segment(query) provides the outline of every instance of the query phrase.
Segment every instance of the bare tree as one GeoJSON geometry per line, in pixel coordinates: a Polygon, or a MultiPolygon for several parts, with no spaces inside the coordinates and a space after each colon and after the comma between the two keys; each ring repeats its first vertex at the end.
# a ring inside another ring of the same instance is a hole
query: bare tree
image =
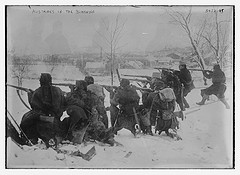
{"type": "Polygon", "coordinates": [[[31,59],[27,57],[25,58],[19,57],[15,55],[13,55],[12,58],[12,70],[11,68],[13,77],[14,78],[18,79],[17,80],[17,82],[18,86],[22,87],[23,82],[23,78],[24,78],[28,75],[29,71],[29,67],[30,65],[31,59]]]}
{"type": "Polygon", "coordinates": [[[49,60],[50,70],[51,74],[52,74],[54,69],[57,67],[58,63],[59,60],[57,59],[59,58],[58,55],[50,55],[48,59],[49,59],[48,62],[49,60]]]}
{"type": "MultiPolygon", "coordinates": [[[[171,23],[175,24],[180,25],[187,35],[189,39],[194,51],[194,55],[196,55],[197,59],[195,60],[199,65],[200,68],[204,70],[206,66],[205,67],[205,62],[203,56],[202,58],[202,53],[200,49],[199,50],[200,42],[200,38],[191,31],[190,26],[192,25],[190,25],[192,13],[192,9],[190,7],[187,13],[171,10],[173,9],[168,10],[167,12],[172,19],[171,23]]],[[[199,30],[198,33],[202,33],[204,31],[205,27],[205,25],[202,25],[199,30]]],[[[203,75],[204,85],[207,85],[207,80],[203,75]]],[[[205,22],[206,24],[206,21],[205,22]]]]}
{"type": "MultiPolygon", "coordinates": [[[[192,9],[190,8],[187,13],[176,11],[172,10],[174,9],[169,9],[167,12],[172,19],[171,23],[175,24],[180,25],[187,35],[189,39],[195,53],[194,53],[197,57],[198,60],[197,61],[202,69],[205,69],[205,63],[200,50],[198,46],[200,38],[197,38],[193,33],[190,28],[190,25],[192,13],[192,9]]],[[[201,33],[203,31],[204,27],[203,25],[201,29],[200,27],[199,33],[201,33]]]]}
{"type": "Polygon", "coordinates": [[[123,35],[123,31],[126,21],[127,20],[121,20],[121,15],[119,11],[117,15],[112,22],[111,20],[110,22],[109,18],[105,18],[101,19],[100,24],[100,29],[96,31],[99,37],[97,41],[96,40],[93,42],[99,46],[106,56],[110,63],[111,84],[113,85],[113,73],[116,67],[115,68],[116,54],[117,50],[124,46],[125,45],[120,45],[120,40],[122,39],[123,35]]]}
{"type": "Polygon", "coordinates": [[[205,39],[208,45],[211,49],[216,59],[216,61],[220,63],[221,67],[223,66],[224,58],[227,50],[229,46],[229,40],[228,42],[229,36],[229,28],[226,24],[230,22],[230,20],[219,20],[218,13],[219,15],[219,11],[217,10],[216,10],[208,21],[207,27],[203,33],[202,32],[201,37],[205,39]]]}

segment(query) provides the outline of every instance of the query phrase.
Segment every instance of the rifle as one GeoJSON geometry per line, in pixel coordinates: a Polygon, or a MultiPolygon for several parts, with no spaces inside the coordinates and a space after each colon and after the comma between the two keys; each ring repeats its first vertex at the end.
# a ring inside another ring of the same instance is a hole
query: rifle
{"type": "Polygon", "coordinates": [[[172,71],[176,71],[174,69],[168,68],[155,67],[154,69],[161,70],[161,69],[163,70],[172,71]]]}
{"type": "Polygon", "coordinates": [[[59,86],[66,86],[70,87],[71,86],[76,86],[74,84],[68,83],[52,83],[52,85],[59,86]]]}
{"type": "Polygon", "coordinates": [[[28,88],[21,87],[13,85],[7,84],[6,83],[7,86],[15,88],[19,90],[22,90],[28,93],[30,93],[34,91],[28,88]]]}
{"type": "Polygon", "coordinates": [[[213,72],[211,70],[207,70],[199,69],[194,69],[190,68],[187,70],[192,71],[208,71],[213,72]]]}
{"type": "Polygon", "coordinates": [[[7,84],[6,85],[17,89],[16,92],[17,90],[17,94],[19,98],[26,108],[27,107],[30,111],[31,109],[22,98],[19,92],[19,90],[22,90],[28,93],[32,93],[34,91],[31,89],[26,88],[13,85],[7,84]]]}
{"type": "Polygon", "coordinates": [[[135,79],[127,79],[131,81],[136,81],[144,83],[150,83],[152,81],[147,80],[135,79]]]}
{"type": "Polygon", "coordinates": [[[134,86],[136,85],[130,85],[137,90],[144,91],[152,92],[155,91],[149,88],[145,88],[134,86]]]}
{"type": "Polygon", "coordinates": [[[111,89],[117,89],[118,87],[119,86],[115,86],[105,85],[99,85],[103,87],[108,91],[111,89]]]}
{"type": "Polygon", "coordinates": [[[52,83],[52,85],[59,86],[68,86],[71,90],[72,92],[74,90],[75,86],[74,84],[68,83],[52,83]]]}
{"type": "Polygon", "coordinates": [[[136,75],[130,75],[122,74],[123,76],[134,77],[145,78],[149,81],[153,78],[150,76],[136,75]]]}
{"type": "MultiPolygon", "coordinates": [[[[149,88],[145,88],[134,86],[136,85],[130,85],[137,90],[144,91],[152,92],[153,90],[149,88]]],[[[104,85],[100,85],[103,87],[109,92],[114,89],[117,89],[118,87],[119,86],[114,86],[104,85]]]]}
{"type": "MultiPolygon", "coordinates": [[[[33,144],[31,141],[30,139],[29,141],[29,139],[26,135],[22,129],[18,124],[9,111],[7,109],[7,112],[15,124],[18,128],[19,130],[25,138],[27,140],[28,144],[30,144],[31,147],[33,144]]],[[[11,121],[11,120],[10,119],[10,121],[11,121]]]]}

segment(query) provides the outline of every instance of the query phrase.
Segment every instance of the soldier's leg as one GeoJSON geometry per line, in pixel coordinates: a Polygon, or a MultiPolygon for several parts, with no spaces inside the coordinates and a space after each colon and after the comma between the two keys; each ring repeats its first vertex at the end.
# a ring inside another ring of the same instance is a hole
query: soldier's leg
{"type": "Polygon", "coordinates": [[[110,127],[108,125],[108,118],[104,104],[104,99],[99,98],[101,99],[98,100],[97,109],[100,115],[100,119],[104,124],[106,128],[110,127]]]}
{"type": "Polygon", "coordinates": [[[70,130],[75,129],[73,128],[77,125],[75,124],[87,124],[83,122],[87,122],[85,121],[89,119],[88,118],[85,112],[81,107],[75,106],[74,105],[69,107],[68,106],[67,113],[70,116],[69,121],[70,119],[69,124],[69,128],[70,130]]]}
{"type": "Polygon", "coordinates": [[[203,94],[202,100],[199,102],[195,104],[201,105],[204,105],[206,100],[210,97],[209,96],[205,94],[204,96],[203,94]]]}
{"type": "Polygon", "coordinates": [[[201,90],[201,92],[202,100],[199,102],[195,104],[202,105],[204,105],[207,99],[208,101],[209,98],[209,94],[208,96],[209,92],[208,93],[209,89],[208,91],[209,88],[201,90]]]}
{"type": "Polygon", "coordinates": [[[119,112],[119,109],[115,106],[111,105],[110,108],[110,115],[112,128],[114,126],[117,121],[116,121],[118,117],[119,114],[120,116],[119,112]]]}
{"type": "Polygon", "coordinates": [[[220,101],[225,105],[226,109],[230,109],[230,107],[225,98],[219,98],[220,101]]]}
{"type": "Polygon", "coordinates": [[[184,105],[185,108],[189,108],[190,107],[186,99],[184,98],[186,97],[183,97],[183,101],[184,105]]]}
{"type": "Polygon", "coordinates": [[[29,139],[31,140],[33,144],[36,144],[38,140],[39,135],[37,131],[37,127],[36,125],[39,120],[39,118],[40,114],[33,111],[30,111],[25,114],[24,115],[21,121],[20,126],[24,133],[28,138],[29,139]]]}
{"type": "Polygon", "coordinates": [[[183,97],[179,95],[177,96],[176,97],[176,102],[177,102],[179,106],[182,111],[185,111],[185,108],[183,104],[183,97]]]}
{"type": "Polygon", "coordinates": [[[152,109],[150,113],[150,122],[151,126],[155,126],[156,124],[157,110],[156,109],[152,109]]]}
{"type": "Polygon", "coordinates": [[[67,123],[68,124],[67,129],[68,127],[68,130],[66,134],[68,138],[68,139],[72,140],[73,138],[73,134],[72,136],[73,131],[80,130],[86,126],[88,122],[88,119],[86,114],[84,110],[81,108],[77,106],[69,106],[67,110],[67,114],[70,116],[67,123]]]}
{"type": "Polygon", "coordinates": [[[226,86],[223,84],[219,86],[218,92],[217,96],[221,102],[225,105],[226,109],[230,109],[230,107],[225,98],[224,94],[226,90],[226,86]]]}

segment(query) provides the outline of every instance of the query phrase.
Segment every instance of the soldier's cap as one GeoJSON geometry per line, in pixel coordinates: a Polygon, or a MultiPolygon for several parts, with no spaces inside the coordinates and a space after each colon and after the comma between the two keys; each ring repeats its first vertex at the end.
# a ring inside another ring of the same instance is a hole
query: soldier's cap
{"type": "Polygon", "coordinates": [[[129,85],[130,85],[130,81],[127,79],[122,79],[120,83],[120,86],[125,87],[129,85]]]}
{"type": "Polygon", "coordinates": [[[214,70],[219,70],[220,69],[220,65],[219,64],[215,64],[213,67],[214,70]]]}
{"type": "Polygon", "coordinates": [[[153,72],[152,74],[152,78],[159,78],[160,80],[161,76],[161,73],[159,72],[153,72]]]}
{"type": "Polygon", "coordinates": [[[76,80],[76,88],[79,90],[83,90],[87,91],[87,82],[84,80],[76,80]]]}
{"type": "Polygon", "coordinates": [[[159,90],[166,87],[166,85],[164,81],[160,80],[158,82],[157,80],[154,84],[154,88],[155,90],[159,90]]]}
{"type": "Polygon", "coordinates": [[[41,86],[46,85],[51,85],[52,83],[52,76],[48,73],[41,73],[40,80],[39,78],[40,84],[41,86]]]}
{"type": "Polygon", "coordinates": [[[94,84],[94,78],[91,76],[85,76],[85,80],[89,86],[89,84],[94,84]]]}

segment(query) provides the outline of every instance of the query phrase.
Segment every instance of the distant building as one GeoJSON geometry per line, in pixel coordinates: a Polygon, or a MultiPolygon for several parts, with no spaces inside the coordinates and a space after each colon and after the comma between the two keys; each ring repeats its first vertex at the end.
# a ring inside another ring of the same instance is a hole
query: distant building
{"type": "Polygon", "coordinates": [[[105,73],[106,69],[106,63],[102,62],[86,62],[86,64],[85,68],[84,68],[87,73],[91,75],[103,75],[105,73]]]}
{"type": "Polygon", "coordinates": [[[182,58],[178,55],[174,53],[173,53],[166,55],[166,56],[176,60],[178,60],[182,58]]]}

